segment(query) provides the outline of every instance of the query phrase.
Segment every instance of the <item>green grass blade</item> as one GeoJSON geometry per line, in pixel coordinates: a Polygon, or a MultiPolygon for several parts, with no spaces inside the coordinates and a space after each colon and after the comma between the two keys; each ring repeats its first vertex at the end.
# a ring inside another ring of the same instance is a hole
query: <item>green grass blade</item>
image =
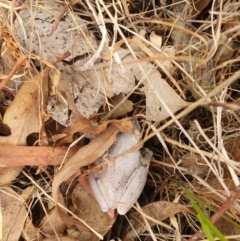
{"type": "Polygon", "coordinates": [[[193,201],[191,202],[194,208],[198,214],[199,220],[200,222],[204,233],[208,239],[209,240],[214,240],[212,233],[213,233],[222,241],[227,241],[227,240],[224,236],[217,228],[207,217],[201,209],[197,204],[195,201],[193,201]]]}
{"type": "MultiPolygon", "coordinates": [[[[192,192],[187,189],[184,190],[187,197],[191,200],[197,201],[195,202],[205,207],[211,211],[215,213],[216,213],[216,210],[208,204],[207,203],[203,201],[199,198],[192,192]]],[[[240,229],[240,225],[238,224],[230,218],[225,215],[223,215],[222,218],[236,227],[239,227],[240,229]]]]}

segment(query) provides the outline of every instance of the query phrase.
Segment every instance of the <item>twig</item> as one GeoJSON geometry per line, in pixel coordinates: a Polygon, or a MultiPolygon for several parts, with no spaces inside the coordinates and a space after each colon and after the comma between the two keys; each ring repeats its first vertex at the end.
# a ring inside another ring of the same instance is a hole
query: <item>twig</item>
{"type": "MultiPolygon", "coordinates": [[[[60,147],[38,146],[0,146],[0,167],[14,167],[27,166],[25,165],[32,166],[39,166],[58,165],[60,164],[62,160],[67,155],[65,155],[68,149],[67,147],[60,147]]],[[[79,147],[74,147],[69,151],[66,158],[69,158],[78,151],[79,147]]]]}
{"type": "MultiPolygon", "coordinates": [[[[71,56],[71,54],[69,51],[67,52],[53,62],[52,65],[54,66],[58,63],[64,60],[70,56],[71,56]]],[[[46,71],[44,72],[47,73],[52,69],[52,66],[48,66],[42,71],[46,71]]]]}
{"type": "Polygon", "coordinates": [[[67,11],[70,6],[72,5],[71,2],[69,3],[63,8],[58,17],[55,21],[55,22],[50,33],[46,35],[48,36],[52,36],[52,35],[56,30],[58,26],[59,22],[60,22],[64,15],[67,11]]]}
{"type": "MultiPolygon", "coordinates": [[[[239,197],[240,199],[240,186],[237,186],[236,189],[227,199],[221,206],[218,210],[210,219],[212,223],[216,223],[221,217],[233,204],[239,197]]],[[[194,235],[190,237],[187,241],[195,241],[199,239],[203,234],[203,232],[202,230],[198,230],[194,235]]]]}
{"type": "Polygon", "coordinates": [[[53,65],[57,65],[56,64],[62,61],[72,55],[71,54],[70,52],[67,52],[64,54],[55,61],[54,60],[53,65]]]}

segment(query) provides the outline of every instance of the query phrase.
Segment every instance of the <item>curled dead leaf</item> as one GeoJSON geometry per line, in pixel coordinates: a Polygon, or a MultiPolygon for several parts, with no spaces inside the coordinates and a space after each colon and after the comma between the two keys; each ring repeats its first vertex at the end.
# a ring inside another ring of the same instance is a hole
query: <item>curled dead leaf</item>
{"type": "MultiPolygon", "coordinates": [[[[97,202],[94,197],[87,192],[80,184],[78,184],[73,191],[72,196],[72,200],[74,208],[73,212],[87,223],[95,230],[99,233],[104,236],[109,230],[112,226],[115,221],[115,218],[110,218],[107,214],[102,212],[97,202]]],[[[90,231],[87,236],[85,230],[84,235],[79,229],[79,238],[80,236],[82,241],[87,241],[89,240],[96,241],[100,239],[90,231]],[[84,238],[87,237],[87,239],[84,238]]]]}

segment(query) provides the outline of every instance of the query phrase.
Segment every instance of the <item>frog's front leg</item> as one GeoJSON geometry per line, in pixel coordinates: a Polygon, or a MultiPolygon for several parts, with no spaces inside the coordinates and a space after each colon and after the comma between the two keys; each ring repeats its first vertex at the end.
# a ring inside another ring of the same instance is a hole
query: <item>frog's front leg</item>
{"type": "Polygon", "coordinates": [[[144,157],[141,157],[141,164],[132,174],[129,178],[122,192],[119,196],[117,200],[119,200],[117,208],[118,213],[122,215],[125,215],[138,199],[143,189],[146,182],[149,166],[153,154],[150,150],[146,148],[146,152],[144,157]]]}
{"type": "Polygon", "coordinates": [[[89,183],[91,187],[92,191],[93,194],[99,204],[100,208],[103,212],[107,212],[109,210],[109,206],[107,200],[106,201],[105,196],[100,188],[99,182],[101,181],[97,174],[93,172],[94,173],[89,174],[88,177],[89,183]]]}

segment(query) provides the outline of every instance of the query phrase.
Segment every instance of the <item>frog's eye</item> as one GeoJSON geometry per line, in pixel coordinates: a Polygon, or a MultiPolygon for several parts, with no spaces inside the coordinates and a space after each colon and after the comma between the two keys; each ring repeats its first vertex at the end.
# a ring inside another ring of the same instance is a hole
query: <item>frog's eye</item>
{"type": "Polygon", "coordinates": [[[142,165],[143,167],[147,168],[149,166],[149,162],[145,161],[145,163],[143,160],[142,165]]]}
{"type": "Polygon", "coordinates": [[[141,164],[142,162],[142,166],[147,167],[148,167],[151,161],[153,153],[147,148],[142,148],[141,151],[142,159],[141,164]]]}

